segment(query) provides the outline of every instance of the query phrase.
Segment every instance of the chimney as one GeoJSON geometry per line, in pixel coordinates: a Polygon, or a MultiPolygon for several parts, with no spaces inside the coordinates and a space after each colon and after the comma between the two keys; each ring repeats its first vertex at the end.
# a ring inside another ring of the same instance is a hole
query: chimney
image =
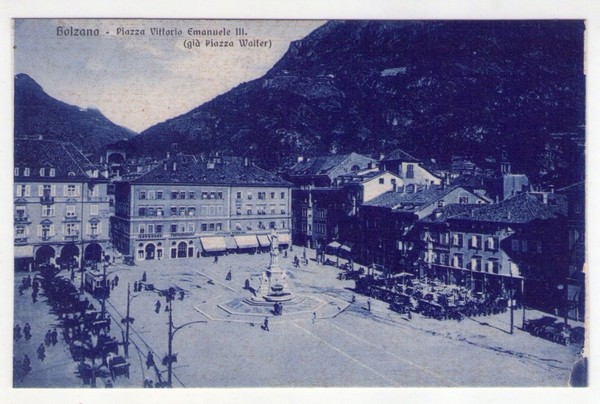
{"type": "Polygon", "coordinates": [[[175,162],[173,162],[172,169],[173,172],[175,172],[177,168],[177,163],[175,162]]]}
{"type": "Polygon", "coordinates": [[[170,158],[170,153],[168,150],[166,156],[167,159],[170,158]]]}
{"type": "Polygon", "coordinates": [[[166,171],[167,171],[167,164],[166,160],[163,164],[163,170],[166,171]]]}
{"type": "Polygon", "coordinates": [[[368,167],[366,168],[371,169],[373,168],[373,164],[374,163],[370,162],[368,163],[368,167]]]}
{"type": "Polygon", "coordinates": [[[379,156],[379,160],[384,160],[382,159],[386,156],[385,155],[384,153],[380,153],[379,156]]]}
{"type": "Polygon", "coordinates": [[[245,157],[244,160],[244,167],[248,167],[249,165],[249,161],[248,157],[245,157]]]}
{"type": "Polygon", "coordinates": [[[38,140],[43,140],[43,135],[39,134],[38,136],[38,140]]]}
{"type": "Polygon", "coordinates": [[[300,163],[304,161],[304,157],[302,156],[298,156],[297,158],[297,162],[300,163]]]}

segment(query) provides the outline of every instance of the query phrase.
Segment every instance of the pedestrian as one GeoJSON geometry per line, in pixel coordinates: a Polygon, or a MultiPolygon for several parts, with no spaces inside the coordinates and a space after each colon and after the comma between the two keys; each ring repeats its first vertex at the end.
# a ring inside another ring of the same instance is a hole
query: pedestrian
{"type": "Polygon", "coordinates": [[[115,275],[114,282],[115,282],[115,286],[118,286],[119,279],[118,275],[115,275]]]}
{"type": "Polygon", "coordinates": [[[24,335],[26,340],[32,339],[31,338],[31,328],[29,324],[30,323],[26,323],[23,329],[24,335]]]}
{"type": "Polygon", "coordinates": [[[148,351],[146,362],[147,368],[150,369],[150,368],[155,366],[154,358],[152,352],[150,351],[148,351]]]}
{"type": "Polygon", "coordinates": [[[138,283],[136,280],[134,283],[134,292],[138,292],[138,283]]]}
{"type": "Polygon", "coordinates": [[[371,303],[370,298],[367,302],[367,309],[370,313],[371,309],[371,303]]]}
{"type": "Polygon", "coordinates": [[[226,280],[229,281],[231,281],[232,277],[232,275],[231,270],[229,270],[226,276],[226,280]]]}
{"type": "Polygon", "coordinates": [[[353,294],[352,296],[351,303],[355,303],[356,301],[356,296],[353,294]]]}
{"type": "Polygon", "coordinates": [[[31,360],[30,358],[26,353],[23,358],[21,368],[22,366],[22,372],[21,376],[20,381],[22,381],[26,374],[30,372],[32,368],[31,367],[31,360]]]}
{"type": "Polygon", "coordinates": [[[58,334],[56,328],[54,328],[51,334],[51,338],[52,344],[53,346],[57,344],[58,340],[58,334]]]}
{"type": "Polygon", "coordinates": [[[144,270],[141,281],[144,282],[148,281],[147,280],[147,275],[145,271],[144,270]]]}
{"type": "Polygon", "coordinates": [[[411,321],[412,317],[411,311],[409,308],[407,311],[409,321],[410,319],[411,321]]]}
{"type": "Polygon", "coordinates": [[[114,289],[115,285],[114,279],[110,282],[111,290],[112,291],[114,289]]]}
{"type": "Polygon", "coordinates": [[[158,301],[155,304],[155,312],[158,314],[160,311],[161,305],[160,300],[156,300],[158,301]]]}
{"type": "Polygon", "coordinates": [[[314,324],[316,321],[316,317],[317,319],[316,314],[316,312],[313,312],[312,317],[312,323],[314,324]]]}
{"type": "Polygon", "coordinates": [[[27,281],[26,286],[26,288],[28,288],[32,286],[32,280],[30,276],[27,276],[26,281],[27,281]]]}
{"type": "Polygon", "coordinates": [[[185,292],[182,290],[180,291],[179,292],[179,300],[182,301],[183,301],[185,296],[185,292]]]}
{"type": "Polygon", "coordinates": [[[17,323],[14,328],[14,339],[18,341],[21,337],[21,328],[17,323]]]}
{"type": "Polygon", "coordinates": [[[268,325],[268,317],[265,317],[265,319],[263,325],[263,329],[266,331],[270,331],[268,325]]]}
{"type": "Polygon", "coordinates": [[[36,291],[39,289],[39,282],[36,280],[35,279],[32,283],[32,289],[36,291]]]}
{"type": "Polygon", "coordinates": [[[218,263],[218,255],[215,255],[214,258],[214,263],[218,263]]]}
{"type": "Polygon", "coordinates": [[[43,361],[44,361],[45,357],[45,348],[43,343],[41,343],[37,349],[37,352],[38,360],[43,361]]]}
{"type": "Polygon", "coordinates": [[[49,329],[45,335],[45,345],[48,346],[52,343],[52,333],[49,329]]]}
{"type": "Polygon", "coordinates": [[[24,289],[23,285],[20,285],[18,289],[19,295],[19,296],[23,296],[24,289]]]}
{"type": "Polygon", "coordinates": [[[286,258],[287,260],[288,255],[288,251],[286,250],[284,250],[284,258],[286,258]]]}
{"type": "Polygon", "coordinates": [[[37,290],[35,289],[33,289],[32,295],[32,299],[33,303],[37,303],[37,290]]]}
{"type": "Polygon", "coordinates": [[[245,279],[244,288],[245,290],[249,290],[250,288],[250,283],[249,279],[245,279]]]}

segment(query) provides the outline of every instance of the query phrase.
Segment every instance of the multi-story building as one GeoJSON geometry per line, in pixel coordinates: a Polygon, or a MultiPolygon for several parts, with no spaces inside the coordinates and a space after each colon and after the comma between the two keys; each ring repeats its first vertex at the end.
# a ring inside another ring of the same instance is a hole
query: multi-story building
{"type": "Polygon", "coordinates": [[[530,307],[534,305],[545,310],[550,310],[559,305],[564,308],[564,298],[560,297],[560,286],[565,283],[564,225],[564,200],[553,194],[547,195],[520,194],[499,203],[482,206],[473,205],[449,206],[437,210],[419,222],[421,243],[419,244],[421,267],[429,276],[442,278],[449,283],[463,285],[482,292],[497,291],[510,287],[520,292],[522,279],[526,301],[530,307]]]}
{"type": "Polygon", "coordinates": [[[399,149],[397,149],[380,159],[379,166],[382,171],[389,171],[401,177],[405,186],[423,185],[428,186],[441,184],[442,179],[424,167],[422,161],[399,149]]]}
{"type": "Polygon", "coordinates": [[[372,200],[363,204],[359,210],[359,227],[353,234],[355,238],[349,241],[354,242],[360,262],[368,265],[373,263],[383,266],[390,271],[411,270],[414,262],[418,256],[417,249],[419,242],[419,233],[415,230],[415,226],[419,220],[432,213],[435,209],[454,204],[484,204],[488,201],[461,187],[440,185],[431,187],[414,192],[407,192],[406,186],[395,192],[387,192],[372,200]]]}
{"type": "Polygon", "coordinates": [[[115,245],[123,254],[135,256],[136,260],[144,260],[198,257],[202,254],[229,251],[253,251],[270,245],[269,235],[274,231],[278,232],[280,246],[291,243],[291,184],[268,172],[257,167],[246,159],[218,156],[206,158],[180,154],[166,159],[156,167],[140,177],[127,182],[117,182],[115,193],[115,216],[112,222],[113,240],[115,245]]]}
{"type": "Polygon", "coordinates": [[[328,187],[334,185],[335,179],[341,175],[359,171],[368,168],[370,169],[376,167],[376,160],[356,153],[352,153],[344,155],[335,155],[312,157],[306,158],[300,157],[295,165],[289,169],[284,178],[288,180],[298,187],[310,186],[315,187],[328,187]]]}
{"type": "Polygon", "coordinates": [[[109,218],[109,204],[107,196],[107,180],[100,172],[98,167],[94,165],[71,143],[37,139],[15,139],[14,195],[14,222],[15,268],[32,270],[37,265],[47,262],[56,263],[64,263],[78,261],[81,265],[81,259],[99,261],[108,242],[109,218]]]}

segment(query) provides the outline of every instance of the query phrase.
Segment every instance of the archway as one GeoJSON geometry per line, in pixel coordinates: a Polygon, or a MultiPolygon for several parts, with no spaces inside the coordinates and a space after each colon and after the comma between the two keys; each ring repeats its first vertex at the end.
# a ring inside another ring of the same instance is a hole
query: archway
{"type": "Polygon", "coordinates": [[[177,257],[179,258],[183,258],[187,257],[187,243],[186,243],[182,241],[182,242],[179,243],[177,247],[177,257]]]}
{"type": "Polygon", "coordinates": [[[51,259],[55,257],[56,255],[55,249],[47,245],[44,245],[37,250],[35,256],[36,261],[36,265],[38,265],[50,263],[51,259]]]}
{"type": "Polygon", "coordinates": [[[147,260],[151,260],[155,259],[155,248],[154,244],[150,243],[146,245],[145,250],[145,259],[147,260]]]}
{"type": "Polygon", "coordinates": [[[85,249],[84,259],[87,261],[101,262],[102,258],[102,249],[100,245],[96,243],[95,243],[88,245],[85,249]]]}
{"type": "Polygon", "coordinates": [[[63,247],[60,254],[60,259],[61,265],[67,266],[71,264],[77,264],[77,258],[80,254],[80,251],[77,245],[71,243],[63,247]]]}

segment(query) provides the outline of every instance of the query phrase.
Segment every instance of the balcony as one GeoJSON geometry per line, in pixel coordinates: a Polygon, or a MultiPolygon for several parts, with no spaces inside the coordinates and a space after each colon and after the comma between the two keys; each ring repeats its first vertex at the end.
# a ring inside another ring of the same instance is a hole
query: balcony
{"type": "Polygon", "coordinates": [[[64,221],[69,222],[79,221],[78,216],[65,216],[64,219],[64,221]]]}
{"type": "Polygon", "coordinates": [[[137,235],[138,240],[139,239],[156,239],[163,238],[163,234],[161,233],[141,233],[137,235]]]}
{"type": "Polygon", "coordinates": [[[190,231],[192,232],[173,232],[171,233],[171,237],[192,237],[195,235],[195,231],[190,231]]]}
{"type": "Polygon", "coordinates": [[[54,204],[54,197],[45,195],[41,197],[40,198],[40,203],[43,204],[54,204]]]}
{"type": "Polygon", "coordinates": [[[19,236],[20,237],[15,237],[14,242],[15,245],[20,245],[27,244],[28,240],[28,238],[27,237],[23,237],[19,236]]]}

